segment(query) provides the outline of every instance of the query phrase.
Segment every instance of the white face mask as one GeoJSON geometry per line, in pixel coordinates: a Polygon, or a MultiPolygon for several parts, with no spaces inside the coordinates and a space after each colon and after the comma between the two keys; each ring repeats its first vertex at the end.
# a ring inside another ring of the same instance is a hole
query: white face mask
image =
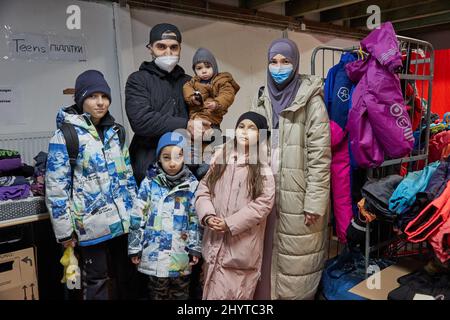
{"type": "Polygon", "coordinates": [[[157,66],[161,69],[166,71],[170,73],[175,67],[178,64],[179,60],[179,56],[161,56],[154,59],[157,66]]]}

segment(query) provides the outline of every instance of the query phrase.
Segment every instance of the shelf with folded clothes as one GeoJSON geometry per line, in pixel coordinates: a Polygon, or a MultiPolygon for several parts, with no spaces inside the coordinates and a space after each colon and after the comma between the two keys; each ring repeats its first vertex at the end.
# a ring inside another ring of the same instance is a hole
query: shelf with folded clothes
{"type": "Polygon", "coordinates": [[[10,150],[0,149],[0,227],[10,226],[10,225],[26,223],[48,218],[44,197],[44,179],[46,159],[46,153],[42,152],[35,157],[35,166],[30,166],[26,164],[22,163],[21,156],[18,151],[10,150]]]}
{"type": "Polygon", "coordinates": [[[41,152],[34,157],[35,165],[31,166],[22,162],[19,152],[11,150],[0,149],[0,201],[25,199],[30,196],[44,196],[44,178],[47,155],[45,152],[41,152]]]}

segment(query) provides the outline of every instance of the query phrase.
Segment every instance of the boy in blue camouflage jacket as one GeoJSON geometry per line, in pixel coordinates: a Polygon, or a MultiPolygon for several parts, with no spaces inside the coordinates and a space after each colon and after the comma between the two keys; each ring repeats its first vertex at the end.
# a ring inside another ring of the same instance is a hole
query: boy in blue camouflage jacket
{"type": "Polygon", "coordinates": [[[201,232],[197,216],[194,207],[195,192],[199,182],[184,163],[183,156],[184,137],[176,132],[165,133],[160,139],[157,148],[157,165],[158,171],[155,177],[147,176],[142,182],[138,194],[138,198],[132,211],[130,228],[128,253],[134,264],[138,265],[138,270],[149,276],[149,294],[151,300],[174,299],[178,300],[189,299],[189,283],[192,266],[198,263],[201,253],[201,232]]]}
{"type": "Polygon", "coordinates": [[[132,298],[134,289],[129,286],[134,269],[127,256],[127,237],[130,221],[129,211],[133,208],[133,202],[136,197],[136,185],[126,144],[121,142],[119,134],[123,128],[116,123],[109,111],[111,100],[111,90],[102,73],[96,70],[87,70],[77,77],[75,88],[75,104],[61,109],[57,116],[57,129],[49,144],[46,177],[46,202],[57,241],[65,247],[72,246],[80,256],[80,267],[82,268],[83,296],[86,300],[125,299],[132,298]],[[68,150],[76,149],[75,161],[71,164],[68,150]],[[72,126],[72,135],[66,136],[63,129],[72,126]]]}

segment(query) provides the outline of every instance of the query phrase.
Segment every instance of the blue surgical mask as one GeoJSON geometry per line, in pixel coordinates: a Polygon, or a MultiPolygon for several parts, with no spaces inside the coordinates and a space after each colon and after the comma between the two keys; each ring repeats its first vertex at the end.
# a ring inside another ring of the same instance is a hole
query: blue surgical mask
{"type": "Polygon", "coordinates": [[[293,70],[293,66],[294,65],[291,64],[287,65],[278,67],[269,65],[269,71],[272,77],[277,84],[281,84],[282,83],[287,79],[288,79],[293,70]]]}

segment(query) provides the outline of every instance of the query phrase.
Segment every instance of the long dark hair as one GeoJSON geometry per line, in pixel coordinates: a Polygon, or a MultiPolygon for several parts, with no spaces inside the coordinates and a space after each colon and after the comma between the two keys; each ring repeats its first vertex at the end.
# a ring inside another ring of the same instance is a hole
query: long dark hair
{"type": "MultiPolygon", "coordinates": [[[[248,190],[248,195],[253,201],[262,194],[264,185],[265,177],[261,172],[264,166],[259,156],[256,164],[247,164],[248,170],[247,182],[248,190]]],[[[217,183],[223,175],[227,167],[228,158],[226,145],[224,147],[218,157],[222,156],[222,161],[213,165],[206,177],[207,181],[206,182],[211,194],[211,197],[215,197],[215,187],[217,183]]],[[[236,150],[236,143],[237,145],[236,138],[232,141],[234,150],[236,150]]],[[[258,155],[261,145],[259,137],[257,145],[258,151],[258,155]]]]}

